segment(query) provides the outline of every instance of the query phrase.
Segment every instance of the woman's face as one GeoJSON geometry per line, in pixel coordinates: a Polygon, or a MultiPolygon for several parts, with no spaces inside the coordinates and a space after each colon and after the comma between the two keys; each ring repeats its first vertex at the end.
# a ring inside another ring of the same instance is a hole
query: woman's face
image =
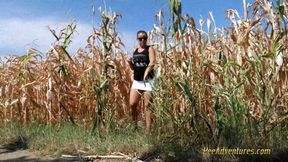
{"type": "Polygon", "coordinates": [[[148,44],[146,44],[147,42],[147,35],[144,33],[140,33],[137,35],[137,39],[139,43],[139,46],[144,47],[148,44]]]}

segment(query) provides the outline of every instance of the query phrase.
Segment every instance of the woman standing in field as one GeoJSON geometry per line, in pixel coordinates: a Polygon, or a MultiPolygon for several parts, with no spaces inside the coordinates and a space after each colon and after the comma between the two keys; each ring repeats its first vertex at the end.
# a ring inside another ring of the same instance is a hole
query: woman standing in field
{"type": "Polygon", "coordinates": [[[127,62],[129,63],[130,67],[133,71],[134,72],[133,81],[130,92],[130,99],[129,103],[132,110],[132,118],[137,129],[137,124],[139,115],[139,111],[137,107],[139,102],[141,98],[141,95],[144,94],[144,103],[146,115],[145,114],[146,124],[146,129],[147,133],[150,129],[151,123],[151,111],[150,107],[152,100],[152,89],[154,82],[154,69],[153,69],[155,61],[155,54],[154,50],[151,46],[147,45],[147,40],[148,36],[146,32],[141,30],[137,32],[138,46],[134,52],[132,57],[128,57],[127,62]]]}

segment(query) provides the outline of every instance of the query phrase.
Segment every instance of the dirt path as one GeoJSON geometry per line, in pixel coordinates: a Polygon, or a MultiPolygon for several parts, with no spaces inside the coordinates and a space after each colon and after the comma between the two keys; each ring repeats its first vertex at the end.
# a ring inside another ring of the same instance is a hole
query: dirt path
{"type": "MultiPolygon", "coordinates": [[[[29,149],[20,149],[18,148],[16,149],[12,147],[5,145],[0,145],[0,162],[75,162],[84,161],[79,158],[57,158],[43,157],[42,155],[42,157],[34,152],[29,151],[29,149]]],[[[102,159],[96,159],[98,160],[94,160],[94,162],[121,162],[124,160],[120,160],[112,159],[114,160],[102,159]]]]}
{"type": "Polygon", "coordinates": [[[65,159],[61,158],[55,159],[47,157],[41,157],[35,153],[28,150],[29,149],[22,150],[24,149],[18,149],[12,148],[8,146],[2,145],[0,145],[0,162],[36,162],[34,161],[41,162],[71,162],[82,161],[79,159],[65,159]]]}

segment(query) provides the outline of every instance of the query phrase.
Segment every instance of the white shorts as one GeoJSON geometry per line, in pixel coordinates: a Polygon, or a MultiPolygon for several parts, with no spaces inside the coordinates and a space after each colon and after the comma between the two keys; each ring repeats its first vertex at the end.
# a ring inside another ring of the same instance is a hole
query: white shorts
{"type": "Polygon", "coordinates": [[[139,81],[133,80],[132,87],[130,88],[135,89],[148,91],[152,91],[154,86],[154,78],[152,79],[148,79],[148,80],[144,82],[145,81],[139,81]]]}

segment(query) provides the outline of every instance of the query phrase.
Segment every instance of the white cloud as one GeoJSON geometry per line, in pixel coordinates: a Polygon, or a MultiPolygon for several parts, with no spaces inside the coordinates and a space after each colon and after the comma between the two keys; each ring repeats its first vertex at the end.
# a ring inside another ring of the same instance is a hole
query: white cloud
{"type": "MultiPolygon", "coordinates": [[[[60,21],[49,18],[44,18],[40,19],[34,20],[12,19],[0,20],[0,36],[1,34],[0,41],[0,55],[20,54],[24,54],[28,48],[33,47],[43,52],[45,52],[49,49],[51,45],[55,40],[55,39],[48,29],[48,25],[49,26],[57,31],[58,31],[65,25],[69,23],[69,22],[60,21]]],[[[70,49],[73,52],[80,47],[85,47],[87,38],[92,32],[92,26],[88,24],[78,22],[76,30],[77,30],[78,34],[75,34],[70,49]]]]}
{"type": "MultiPolygon", "coordinates": [[[[55,39],[48,29],[48,25],[49,26],[59,32],[62,28],[70,22],[66,22],[58,20],[51,18],[44,18],[32,20],[27,20],[12,18],[14,19],[4,19],[0,20],[0,56],[14,55],[15,54],[21,55],[26,53],[29,48],[35,48],[42,52],[47,52],[50,48],[55,39]]],[[[69,47],[69,52],[73,53],[80,47],[84,48],[86,45],[88,36],[92,34],[92,25],[85,23],[77,22],[77,26],[76,28],[77,32],[74,36],[73,41],[69,47]]],[[[119,31],[121,37],[127,51],[130,55],[132,53],[135,46],[136,40],[136,34],[128,31],[119,31]]]]}

